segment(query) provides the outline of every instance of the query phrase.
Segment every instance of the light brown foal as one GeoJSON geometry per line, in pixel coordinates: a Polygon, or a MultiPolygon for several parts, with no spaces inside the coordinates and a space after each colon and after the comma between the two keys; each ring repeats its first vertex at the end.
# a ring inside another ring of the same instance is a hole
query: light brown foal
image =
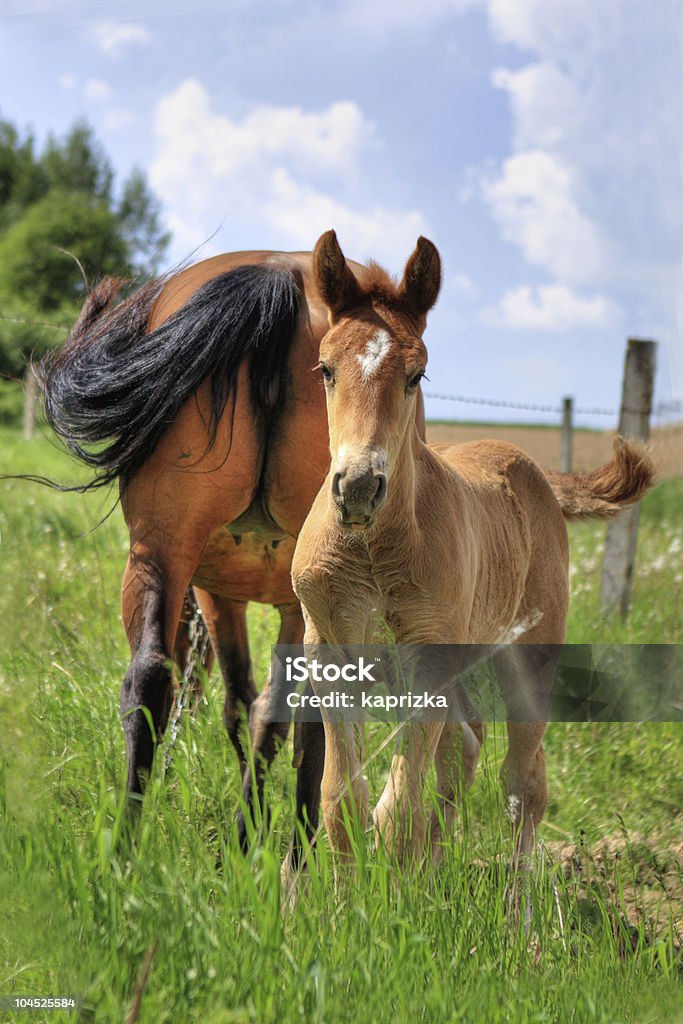
{"type": "MultiPolygon", "coordinates": [[[[588,475],[544,474],[528,455],[509,443],[485,441],[455,446],[424,444],[415,430],[415,400],[428,358],[422,335],[440,286],[440,258],[433,244],[421,237],[398,286],[378,267],[360,283],[346,262],[332,230],[321,237],[314,252],[313,269],[319,293],[328,306],[330,328],[320,344],[320,367],[325,381],[332,466],[299,535],[293,562],[293,584],[304,610],[306,645],[364,643],[372,639],[379,617],[386,621],[400,644],[496,644],[522,622],[529,626],[497,660],[509,719],[519,719],[519,696],[531,678],[541,700],[555,672],[553,657],[539,667],[538,646],[564,643],[568,602],[568,541],[564,518],[608,517],[639,498],[652,483],[652,466],[642,451],[619,439],[612,462],[588,475]]],[[[428,829],[422,806],[423,783],[430,764],[436,758],[438,791],[448,821],[453,813],[457,759],[463,757],[467,784],[472,781],[483,736],[477,724],[405,723],[386,786],[374,813],[377,838],[404,863],[422,861],[428,829]],[[455,755],[459,731],[463,754],[455,755]]],[[[367,787],[361,775],[351,724],[335,721],[332,713],[323,710],[326,746],[321,805],[331,846],[338,855],[349,857],[352,847],[346,825],[349,812],[365,822],[368,809],[367,787]]],[[[502,773],[520,855],[530,854],[547,799],[543,745],[544,721],[508,721],[509,747],[502,773]]],[[[433,815],[430,831],[435,840],[439,824],[433,815]]]]}

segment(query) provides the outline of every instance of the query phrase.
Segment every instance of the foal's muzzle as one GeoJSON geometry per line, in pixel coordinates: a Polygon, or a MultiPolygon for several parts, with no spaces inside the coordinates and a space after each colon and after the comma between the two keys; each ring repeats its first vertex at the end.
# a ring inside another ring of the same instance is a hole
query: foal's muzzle
{"type": "Polygon", "coordinates": [[[339,521],[342,526],[359,529],[369,526],[385,501],[387,490],[387,479],[384,470],[385,461],[383,457],[374,457],[362,466],[346,468],[335,473],[332,479],[332,495],[339,521]]]}

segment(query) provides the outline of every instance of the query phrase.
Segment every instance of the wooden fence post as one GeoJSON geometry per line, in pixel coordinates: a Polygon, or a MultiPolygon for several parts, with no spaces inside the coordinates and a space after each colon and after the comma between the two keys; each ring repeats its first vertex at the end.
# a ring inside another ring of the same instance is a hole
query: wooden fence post
{"type": "MultiPolygon", "coordinates": [[[[629,609],[634,565],[635,561],[640,504],[624,511],[610,525],[607,532],[604,553],[600,595],[600,610],[607,612],[618,611],[622,618],[626,617],[629,609]]],[[[628,339],[625,361],[620,414],[618,430],[621,435],[647,441],[650,433],[650,419],[656,359],[656,342],[650,340],[628,339]]]]}
{"type": "Polygon", "coordinates": [[[573,417],[573,398],[568,396],[563,398],[562,437],[561,472],[572,473],[573,417]]]}
{"type": "Polygon", "coordinates": [[[38,382],[31,363],[29,363],[26,368],[24,381],[25,385],[24,416],[24,440],[33,440],[36,417],[36,412],[38,397],[38,382]]]}

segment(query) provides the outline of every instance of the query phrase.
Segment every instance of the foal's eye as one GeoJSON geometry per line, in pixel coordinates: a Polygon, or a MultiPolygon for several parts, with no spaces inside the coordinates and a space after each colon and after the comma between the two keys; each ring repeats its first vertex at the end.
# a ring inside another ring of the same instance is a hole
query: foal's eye
{"type": "Polygon", "coordinates": [[[425,376],[424,371],[421,371],[408,380],[407,385],[408,389],[413,390],[417,388],[421,381],[425,376]]]}
{"type": "Polygon", "coordinates": [[[332,381],[333,377],[332,373],[328,367],[322,362],[317,365],[322,374],[323,378],[326,382],[332,381]]]}

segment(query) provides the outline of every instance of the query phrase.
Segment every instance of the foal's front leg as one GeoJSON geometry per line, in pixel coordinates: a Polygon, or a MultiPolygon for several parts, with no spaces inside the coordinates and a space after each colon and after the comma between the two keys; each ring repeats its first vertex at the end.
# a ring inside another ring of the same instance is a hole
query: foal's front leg
{"type": "Polygon", "coordinates": [[[362,723],[331,721],[323,711],[325,735],[325,761],[321,791],[323,816],[331,848],[340,863],[349,864],[354,860],[353,831],[356,822],[363,831],[367,822],[369,801],[367,780],[363,776],[357,750],[358,730],[362,730],[362,723]]]}
{"type": "Polygon", "coordinates": [[[425,817],[422,805],[422,795],[426,774],[436,751],[444,726],[444,722],[413,722],[404,724],[401,730],[385,788],[373,814],[377,845],[383,845],[391,855],[395,855],[401,864],[420,864],[424,856],[426,833],[425,817]]]}

